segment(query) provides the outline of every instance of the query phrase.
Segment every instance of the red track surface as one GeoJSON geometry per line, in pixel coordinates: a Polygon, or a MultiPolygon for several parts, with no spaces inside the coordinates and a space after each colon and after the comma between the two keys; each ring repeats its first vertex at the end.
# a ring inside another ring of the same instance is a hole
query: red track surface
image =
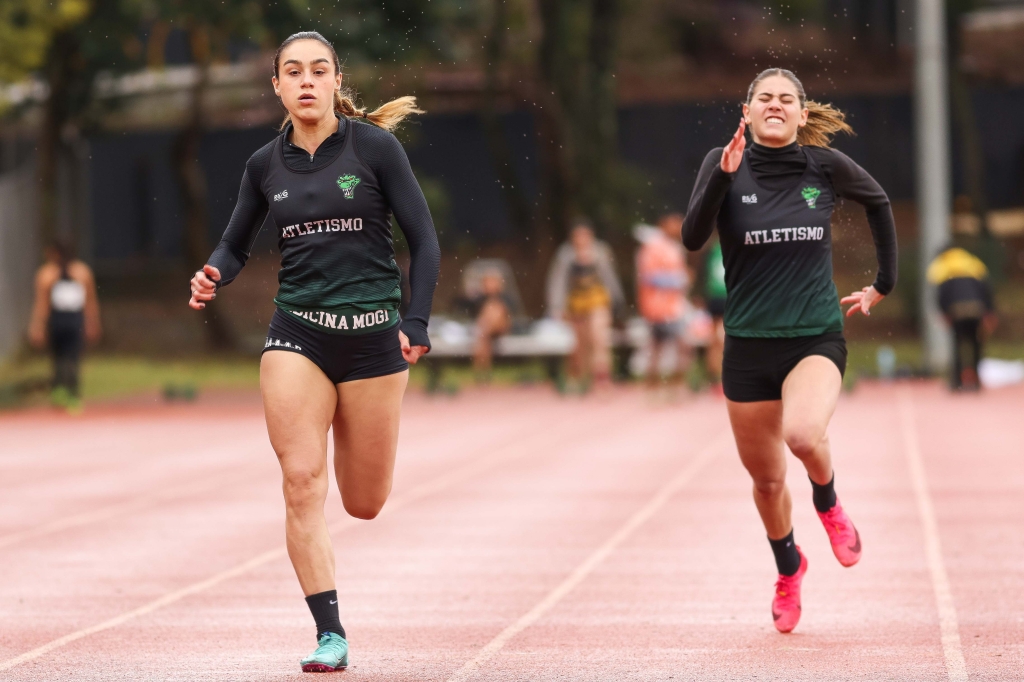
{"type": "MultiPolygon", "coordinates": [[[[543,389],[465,394],[449,401],[410,396],[405,410],[395,491],[380,519],[362,523],[347,519],[335,494],[327,507],[335,532],[341,611],[352,644],[352,668],[338,675],[355,680],[1024,680],[1024,456],[1024,390],[952,397],[933,385],[864,387],[842,400],[831,430],[840,497],[860,528],[866,553],[858,566],[845,570],[834,560],[810,502],[809,483],[795,459],[790,470],[797,538],[809,558],[802,622],[791,636],[775,633],[769,609],[775,575],[771,555],[728,433],[724,404],[706,397],[674,407],[653,407],[634,391],[588,401],[558,399],[543,389]]],[[[284,551],[279,475],[257,404],[221,407],[96,409],[82,419],[37,412],[0,418],[0,680],[302,680],[297,661],[314,646],[312,622],[284,551]]]]}

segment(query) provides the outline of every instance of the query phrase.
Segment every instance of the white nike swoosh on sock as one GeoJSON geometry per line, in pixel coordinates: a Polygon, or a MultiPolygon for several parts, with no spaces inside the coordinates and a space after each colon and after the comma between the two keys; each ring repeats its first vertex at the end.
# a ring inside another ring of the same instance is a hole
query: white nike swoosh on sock
{"type": "Polygon", "coordinates": [[[329,601],[329,604],[336,604],[338,603],[337,600],[333,600],[335,601],[329,601]]]}

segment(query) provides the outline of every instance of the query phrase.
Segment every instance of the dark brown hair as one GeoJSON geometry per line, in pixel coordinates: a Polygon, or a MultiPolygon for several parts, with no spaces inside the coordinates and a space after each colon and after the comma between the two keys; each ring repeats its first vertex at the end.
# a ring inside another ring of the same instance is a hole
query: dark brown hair
{"type": "MultiPolygon", "coordinates": [[[[356,106],[353,92],[345,86],[334,92],[334,112],[350,118],[363,118],[386,130],[395,130],[408,115],[426,113],[417,107],[415,97],[409,96],[400,97],[388,102],[371,112],[367,112],[365,108],[356,106]]],[[[314,40],[327,47],[331,54],[336,74],[341,72],[340,62],[336,51],[333,46],[323,35],[315,31],[302,31],[294,34],[285,39],[274,54],[273,63],[274,76],[278,79],[281,54],[286,47],[295,42],[303,40],[314,40]]],[[[290,122],[291,117],[288,113],[281,125],[281,130],[290,122]]]]}
{"type": "Polygon", "coordinates": [[[763,71],[753,80],[748,89],[746,104],[750,104],[757,86],[768,77],[781,76],[789,80],[796,88],[801,106],[809,111],[806,125],[798,129],[797,142],[802,145],[828,147],[833,136],[839,132],[854,134],[852,127],[845,120],[845,114],[831,105],[808,100],[802,83],[791,70],[779,68],[770,68],[763,71]]]}

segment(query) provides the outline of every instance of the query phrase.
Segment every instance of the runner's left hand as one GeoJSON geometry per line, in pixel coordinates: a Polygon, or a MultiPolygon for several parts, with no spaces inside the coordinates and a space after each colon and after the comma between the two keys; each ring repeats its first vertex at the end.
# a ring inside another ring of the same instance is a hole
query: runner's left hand
{"type": "Polygon", "coordinates": [[[846,318],[854,315],[856,311],[860,310],[866,316],[870,316],[870,308],[884,299],[884,295],[880,294],[873,286],[868,286],[857,292],[854,292],[840,301],[840,305],[853,304],[846,312],[846,318]]]}
{"type": "Polygon", "coordinates": [[[411,364],[415,364],[419,359],[429,351],[428,347],[420,345],[412,346],[406,334],[399,330],[399,337],[402,354],[405,360],[411,364]]]}

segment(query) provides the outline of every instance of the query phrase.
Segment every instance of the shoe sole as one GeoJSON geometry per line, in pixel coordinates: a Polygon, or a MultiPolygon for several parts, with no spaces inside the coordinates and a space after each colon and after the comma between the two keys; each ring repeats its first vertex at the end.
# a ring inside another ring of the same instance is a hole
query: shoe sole
{"type": "Polygon", "coordinates": [[[313,663],[302,665],[302,672],[309,673],[326,673],[340,671],[346,669],[347,665],[340,665],[337,667],[331,667],[325,664],[313,663]]]}

